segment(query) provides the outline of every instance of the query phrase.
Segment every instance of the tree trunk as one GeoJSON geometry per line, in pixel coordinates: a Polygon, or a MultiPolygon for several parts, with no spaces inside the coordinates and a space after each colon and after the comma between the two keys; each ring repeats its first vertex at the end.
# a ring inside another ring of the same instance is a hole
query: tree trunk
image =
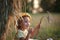
{"type": "Polygon", "coordinates": [[[18,14],[22,12],[22,0],[0,0],[0,19],[1,17],[0,22],[0,40],[13,40],[16,33],[16,18],[14,17],[18,16],[15,14],[18,14]]]}

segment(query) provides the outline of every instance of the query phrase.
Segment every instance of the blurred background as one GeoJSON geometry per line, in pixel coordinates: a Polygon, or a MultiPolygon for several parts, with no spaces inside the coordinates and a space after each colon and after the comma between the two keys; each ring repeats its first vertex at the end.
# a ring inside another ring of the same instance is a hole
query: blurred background
{"type": "Polygon", "coordinates": [[[48,38],[52,38],[54,40],[60,40],[60,0],[0,0],[0,40],[12,40],[14,37],[16,33],[15,22],[17,20],[16,16],[22,12],[25,12],[26,14],[26,12],[30,14],[32,17],[31,23],[31,27],[35,27],[36,25],[36,23],[37,25],[40,20],[43,15],[44,17],[42,21],[41,27],[37,36],[35,34],[34,38],[36,38],[40,40],[47,40],[48,38]]]}

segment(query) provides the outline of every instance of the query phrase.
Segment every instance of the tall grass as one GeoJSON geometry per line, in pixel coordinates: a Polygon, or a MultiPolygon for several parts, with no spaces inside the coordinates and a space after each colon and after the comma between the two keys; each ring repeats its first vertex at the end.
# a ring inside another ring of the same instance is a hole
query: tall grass
{"type": "MultiPolygon", "coordinates": [[[[53,38],[55,40],[60,40],[60,20],[59,16],[60,18],[60,14],[51,14],[51,19],[52,17],[51,23],[48,23],[47,19],[45,17],[42,21],[41,27],[38,34],[38,35],[33,38],[36,38],[40,40],[47,40],[47,38],[53,38]]],[[[39,23],[41,17],[43,16],[47,16],[47,12],[46,14],[31,14],[32,18],[31,25],[33,27],[37,26],[35,25],[39,23]]]]}

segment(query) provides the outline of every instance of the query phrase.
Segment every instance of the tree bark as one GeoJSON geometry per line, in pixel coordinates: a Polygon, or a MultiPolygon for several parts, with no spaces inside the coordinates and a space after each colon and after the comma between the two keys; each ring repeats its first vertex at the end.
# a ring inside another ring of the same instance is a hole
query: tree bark
{"type": "Polygon", "coordinates": [[[13,40],[16,33],[16,19],[18,19],[14,17],[18,16],[15,14],[18,14],[22,12],[22,0],[0,0],[0,19],[1,17],[0,22],[0,40],[13,40]]]}

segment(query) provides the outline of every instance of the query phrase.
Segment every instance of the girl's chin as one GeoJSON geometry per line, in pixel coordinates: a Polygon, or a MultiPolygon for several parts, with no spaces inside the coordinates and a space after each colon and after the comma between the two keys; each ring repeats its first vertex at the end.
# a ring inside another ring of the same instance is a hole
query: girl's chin
{"type": "Polygon", "coordinates": [[[24,28],[27,29],[29,27],[24,28]]]}

